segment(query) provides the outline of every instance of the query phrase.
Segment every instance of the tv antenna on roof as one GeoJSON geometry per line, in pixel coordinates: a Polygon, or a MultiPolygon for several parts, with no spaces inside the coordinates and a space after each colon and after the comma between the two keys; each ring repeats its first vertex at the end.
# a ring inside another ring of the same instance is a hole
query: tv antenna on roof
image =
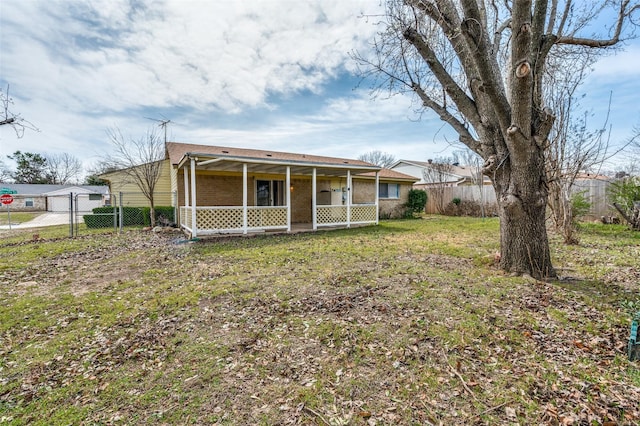
{"type": "Polygon", "coordinates": [[[164,137],[164,141],[166,145],[167,139],[167,127],[169,123],[172,123],[172,121],[163,116],[162,115],[163,119],[158,119],[147,117],[143,117],[149,120],[155,121],[159,123],[158,126],[163,128],[164,137]]]}

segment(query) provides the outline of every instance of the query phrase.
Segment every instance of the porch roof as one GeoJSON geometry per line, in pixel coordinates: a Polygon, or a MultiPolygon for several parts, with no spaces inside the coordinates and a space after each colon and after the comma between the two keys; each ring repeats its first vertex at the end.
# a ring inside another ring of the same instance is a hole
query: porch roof
{"type": "Polygon", "coordinates": [[[292,174],[309,174],[312,168],[316,168],[316,173],[321,176],[343,176],[349,169],[353,174],[357,174],[380,171],[380,167],[363,161],[357,160],[273,151],[177,143],[173,142],[167,142],[167,152],[171,164],[181,168],[191,157],[196,159],[196,168],[200,170],[208,170],[242,172],[242,164],[248,164],[248,172],[265,173],[283,173],[285,167],[290,166],[292,174]]]}

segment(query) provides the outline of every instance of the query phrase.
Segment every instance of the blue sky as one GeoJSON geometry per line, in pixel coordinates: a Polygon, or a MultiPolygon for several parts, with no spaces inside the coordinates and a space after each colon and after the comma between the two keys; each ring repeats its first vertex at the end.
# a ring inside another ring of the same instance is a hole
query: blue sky
{"type": "MultiPolygon", "coordinates": [[[[366,49],[377,28],[361,16],[382,13],[379,0],[323,0],[207,1],[113,0],[91,1],[44,0],[0,0],[0,84],[5,88],[8,83],[15,104],[11,108],[36,125],[41,132],[28,131],[19,140],[7,125],[0,128],[0,153],[3,159],[16,150],[51,154],[69,152],[90,165],[110,149],[106,129],[116,127],[136,139],[158,123],[150,119],[169,119],[168,139],[181,142],[298,152],[352,158],[372,150],[385,151],[401,159],[423,160],[449,154],[456,136],[432,113],[417,117],[410,98],[403,96],[372,100],[366,83],[359,85],[349,51],[366,49]]],[[[583,105],[594,112],[594,121],[605,114],[609,95],[613,90],[612,143],[622,143],[640,123],[640,104],[637,100],[640,77],[640,42],[633,41],[620,53],[601,59],[585,85],[583,105]]]]}

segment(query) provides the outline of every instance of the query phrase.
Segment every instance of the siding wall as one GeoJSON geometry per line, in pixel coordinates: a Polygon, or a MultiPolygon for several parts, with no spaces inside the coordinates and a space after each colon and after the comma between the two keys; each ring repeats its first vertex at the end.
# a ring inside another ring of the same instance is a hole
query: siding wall
{"type": "MultiPolygon", "coordinates": [[[[116,197],[116,202],[119,203],[119,193],[121,192],[126,194],[123,201],[123,206],[141,207],[148,206],[149,202],[133,179],[124,172],[113,172],[104,175],[104,179],[109,180],[110,193],[116,197]]],[[[173,198],[171,192],[171,167],[168,160],[163,160],[161,166],[160,178],[159,178],[155,188],[155,197],[154,201],[157,206],[171,206],[173,202],[173,198]]]]}

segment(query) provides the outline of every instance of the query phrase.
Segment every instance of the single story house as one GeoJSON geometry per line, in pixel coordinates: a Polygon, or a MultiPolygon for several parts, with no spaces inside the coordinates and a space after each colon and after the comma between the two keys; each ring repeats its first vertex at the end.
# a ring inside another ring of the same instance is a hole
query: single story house
{"type": "MultiPolygon", "coordinates": [[[[476,185],[478,175],[478,171],[474,168],[469,166],[460,166],[459,164],[445,165],[441,168],[439,163],[434,163],[431,159],[426,162],[408,160],[399,160],[390,166],[390,169],[412,176],[419,179],[414,185],[416,188],[425,189],[432,185],[444,184],[446,186],[476,185]]],[[[483,176],[483,185],[491,185],[491,181],[487,176],[483,176]]]]}
{"type": "Polygon", "coordinates": [[[11,210],[15,211],[42,212],[69,212],[70,208],[70,197],[73,197],[74,204],[74,211],[86,212],[90,211],[94,208],[103,206],[109,194],[109,188],[106,186],[84,185],[27,184],[18,184],[4,183],[0,185],[0,190],[12,194],[14,200],[10,205],[11,210]]]}
{"type": "MultiPolygon", "coordinates": [[[[290,231],[305,228],[315,230],[322,227],[348,227],[365,224],[376,224],[381,214],[385,217],[393,216],[408,199],[408,193],[416,179],[407,175],[358,160],[274,151],[167,142],[165,163],[161,169],[159,189],[169,188],[168,196],[161,202],[156,199],[156,205],[174,205],[177,211],[177,221],[184,230],[193,236],[224,233],[237,233],[260,232],[272,230],[290,231]]],[[[108,181],[113,191],[119,188],[134,191],[124,171],[116,171],[99,176],[108,181]]]]}

